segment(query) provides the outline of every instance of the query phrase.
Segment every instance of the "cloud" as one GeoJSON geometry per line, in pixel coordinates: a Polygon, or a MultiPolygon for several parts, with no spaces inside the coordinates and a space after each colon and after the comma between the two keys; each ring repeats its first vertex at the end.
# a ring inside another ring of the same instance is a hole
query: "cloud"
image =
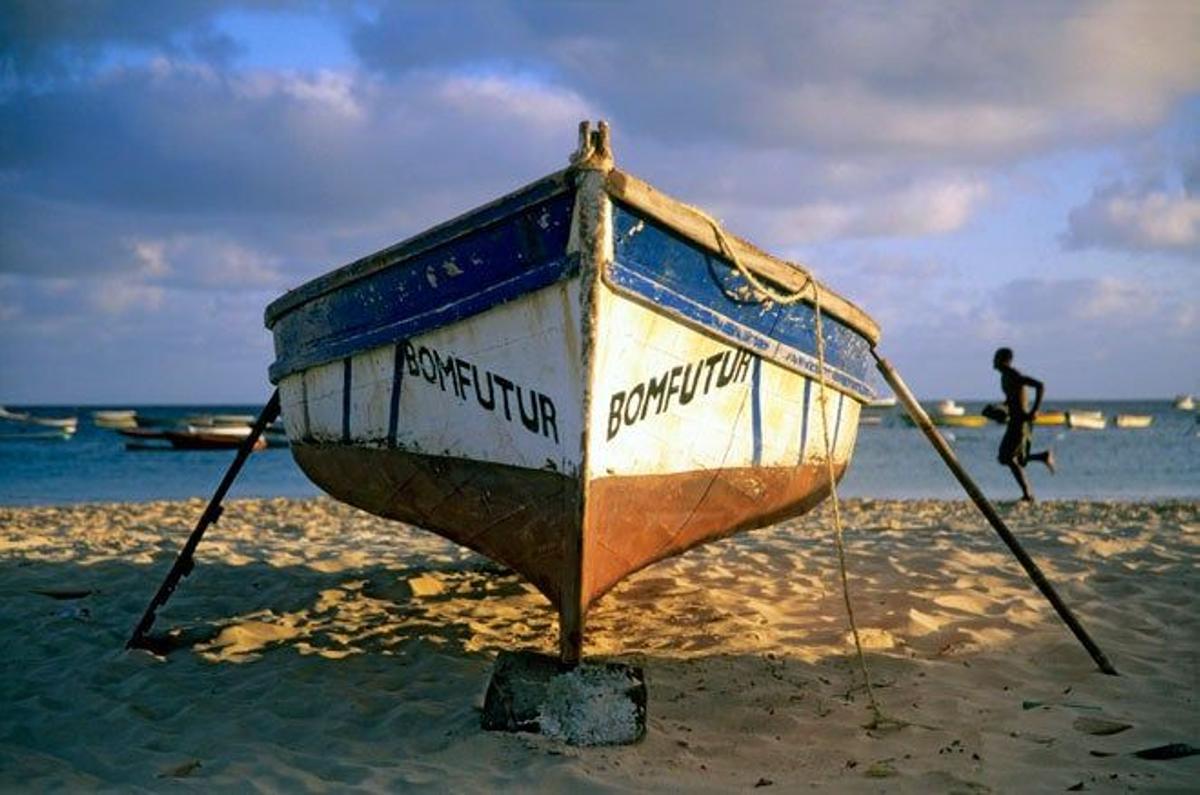
{"type": "Polygon", "coordinates": [[[158,286],[120,282],[101,282],[88,295],[92,305],[105,314],[114,315],[122,315],[133,309],[152,312],[158,310],[163,303],[164,289],[158,286]]]}
{"type": "Polygon", "coordinates": [[[958,230],[966,224],[976,208],[988,195],[989,189],[983,180],[964,177],[951,177],[942,179],[925,180],[909,186],[853,202],[821,202],[774,214],[768,240],[782,246],[817,239],[892,236],[909,237],[947,234],[958,230]]]}
{"type": "MultiPolygon", "coordinates": [[[[119,47],[183,55],[214,63],[226,62],[241,49],[231,36],[216,29],[212,21],[222,12],[231,8],[267,8],[280,6],[270,0],[184,0],[155,4],[152,12],[139,4],[110,0],[93,0],[84,4],[67,0],[8,0],[0,6],[0,69],[23,79],[40,80],[47,77],[61,77],[87,70],[119,47]]],[[[316,4],[292,2],[292,6],[311,7],[316,4]]]]}
{"type": "Polygon", "coordinates": [[[1200,197],[1184,191],[1139,187],[1115,183],[1097,189],[1088,202],[1070,211],[1064,242],[1070,248],[1106,248],[1142,252],[1151,251],[1190,254],[1200,253],[1200,197]]]}
{"type": "Polygon", "coordinates": [[[135,258],[142,265],[135,274],[148,282],[164,283],[187,287],[215,287],[229,289],[252,287],[284,287],[284,279],[278,267],[278,258],[270,254],[252,249],[231,239],[210,234],[206,235],[180,235],[165,239],[138,239],[126,241],[135,258]]]}
{"type": "Polygon", "coordinates": [[[1191,389],[1194,373],[1181,365],[1194,359],[1194,351],[1200,348],[1200,317],[1187,289],[1177,284],[1149,285],[1137,279],[1106,277],[1070,279],[1018,279],[984,290],[965,288],[957,298],[914,296],[909,312],[895,315],[885,329],[883,344],[885,355],[893,355],[919,396],[988,396],[998,391],[990,364],[993,350],[1003,345],[1015,348],[1019,368],[1047,381],[1050,399],[1077,397],[1133,398],[1162,397],[1191,389]]]}
{"type": "Polygon", "coordinates": [[[231,285],[281,283],[311,276],[397,240],[565,164],[573,143],[575,122],[592,111],[576,94],[520,79],[416,76],[387,83],[356,71],[302,73],[260,71],[225,73],[205,66],[156,58],[142,66],[109,69],[51,92],[24,89],[0,106],[8,143],[0,153],[0,207],[12,222],[0,230],[0,270],[51,275],[141,274],[166,268],[175,282],[211,285],[229,276],[231,285]]]}
{"type": "MultiPolygon", "coordinates": [[[[0,372],[33,367],[32,353],[74,372],[94,361],[117,366],[116,345],[162,357],[202,357],[244,343],[252,348],[237,372],[257,384],[270,353],[259,310],[280,290],[389,244],[565,165],[578,119],[604,117],[614,123],[618,163],[775,251],[876,245],[899,253],[894,278],[852,269],[843,278],[887,322],[886,337],[966,366],[965,351],[988,350],[997,338],[1015,333],[1022,342],[1104,339],[1104,318],[1131,316],[1128,284],[1063,279],[986,290],[997,274],[967,285],[964,274],[987,257],[963,254],[983,208],[1012,206],[1004,192],[1013,171],[1065,152],[1111,152],[1152,132],[1200,90],[1200,7],[1186,2],[1010,5],[763,3],[738,7],[716,2],[619,4],[477,2],[385,4],[351,12],[323,2],[181,2],[144,7],[102,0],[82,5],[52,1],[0,3],[0,275],[23,286],[0,294],[1,317],[21,320],[0,349],[0,372]],[[358,62],[338,57],[338,68],[266,68],[261,63],[305,63],[302,44],[262,35],[274,17],[302,17],[324,31],[351,30],[358,62]],[[232,19],[248,8],[259,31],[239,40],[232,19]],[[76,336],[98,350],[70,347],[76,336]],[[955,235],[938,251],[929,241],[955,235]]],[[[1071,245],[1194,253],[1193,199],[1200,170],[1194,161],[1174,180],[1112,179],[1071,217],[1071,245]]],[[[1158,332],[1195,339],[1196,313],[1154,291],[1139,298],[1158,308],[1158,332]]],[[[168,375],[204,396],[203,380],[173,368],[168,375]]],[[[1128,340],[1147,340],[1151,331],[1119,325],[1128,340]]]]}
{"type": "Polygon", "coordinates": [[[127,280],[63,280],[0,273],[0,303],[17,320],[0,335],[0,399],[14,403],[59,403],[240,402],[265,398],[270,391],[265,372],[273,356],[270,336],[261,328],[262,307],[277,294],[273,290],[249,289],[221,291],[144,284],[127,280]]]}
{"type": "Polygon", "coordinates": [[[1011,3],[950,7],[940,3],[831,5],[813,2],[734,5],[718,2],[692,2],[686,16],[670,1],[606,7],[555,3],[460,3],[452,23],[424,5],[394,4],[359,24],[353,36],[359,55],[369,67],[394,75],[420,70],[452,71],[498,65],[530,71],[580,92],[638,135],[673,141],[737,141],[748,146],[804,149],[836,153],[907,152],[910,156],[985,162],[1044,147],[1142,129],[1160,120],[1177,98],[1200,85],[1200,8],[1181,0],[1147,7],[1133,3],[1031,4],[1015,14],[1011,3]]]}

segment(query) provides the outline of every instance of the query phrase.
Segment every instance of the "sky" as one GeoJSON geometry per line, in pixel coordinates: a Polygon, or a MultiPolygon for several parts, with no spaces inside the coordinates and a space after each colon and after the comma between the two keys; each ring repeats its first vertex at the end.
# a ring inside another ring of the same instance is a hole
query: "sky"
{"type": "Polygon", "coordinates": [[[880,321],[883,351],[921,397],[995,397],[999,388],[990,353],[1001,344],[1015,348],[1017,366],[1047,382],[1047,398],[1163,398],[1200,390],[1200,8],[1194,0],[1143,2],[503,2],[380,2],[10,0],[0,5],[0,405],[264,402],[273,350],[261,310],[285,290],[565,166],[581,119],[608,120],[619,166],[723,220],[726,228],[806,267],[880,321]]]}

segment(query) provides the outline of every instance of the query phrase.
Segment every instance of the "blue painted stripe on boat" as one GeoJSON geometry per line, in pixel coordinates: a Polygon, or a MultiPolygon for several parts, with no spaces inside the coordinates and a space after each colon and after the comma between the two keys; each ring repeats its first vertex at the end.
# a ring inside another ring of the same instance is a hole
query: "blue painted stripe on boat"
{"type": "Polygon", "coordinates": [[[351,437],[350,430],[351,401],[352,385],[352,357],[346,357],[343,361],[342,420],[342,441],[348,443],[351,437]]]}
{"type": "MultiPolygon", "coordinates": [[[[819,362],[815,356],[792,347],[744,325],[712,309],[666,287],[618,262],[612,262],[608,268],[609,283],[619,292],[643,299],[657,310],[699,326],[705,330],[733,344],[750,349],[754,353],[790,370],[814,377],[819,374],[819,362]]],[[[865,381],[837,368],[827,358],[826,375],[830,384],[849,391],[864,400],[869,399],[874,393],[865,381]]],[[[827,354],[831,348],[827,342],[827,354]]]]}
{"type": "Polygon", "coordinates": [[[752,432],[753,448],[752,459],[755,466],[761,465],[763,440],[762,436],[761,371],[762,359],[755,356],[752,367],[752,386],[751,390],[752,412],[752,432]]]}
{"type": "Polygon", "coordinates": [[[277,358],[270,368],[270,379],[275,382],[293,372],[415,336],[467,318],[570,277],[578,270],[578,256],[566,254],[574,193],[559,195],[434,248],[429,249],[316,297],[277,317],[273,328],[277,358]]]}
{"type": "Polygon", "coordinates": [[[435,247],[443,246],[462,236],[477,233],[481,228],[516,215],[533,205],[538,205],[555,196],[574,192],[570,185],[570,171],[561,171],[532,183],[510,194],[382,250],[369,255],[310,281],[290,291],[270,304],[264,312],[265,324],[269,330],[280,317],[307,302],[333,291],[343,289],[355,280],[366,278],[435,247]]]}
{"type": "Polygon", "coordinates": [[[395,344],[393,362],[394,366],[389,411],[388,440],[389,446],[395,447],[397,442],[399,406],[400,402],[404,371],[403,361],[405,341],[400,341],[395,344]]]}
{"type": "Polygon", "coordinates": [[[805,379],[804,383],[803,402],[803,409],[801,427],[800,451],[797,464],[803,464],[805,453],[807,446],[807,442],[809,426],[809,418],[811,391],[813,383],[810,379],[805,379]]]}
{"type": "MultiPolygon", "coordinates": [[[[641,300],[661,312],[750,350],[793,371],[818,377],[819,366],[816,354],[815,309],[804,302],[786,306],[760,302],[742,275],[728,262],[676,234],[664,226],[619,203],[614,203],[614,261],[605,272],[606,281],[619,293],[641,300]]],[[[840,390],[848,391],[861,399],[872,398],[870,342],[840,320],[826,313],[822,316],[828,380],[840,390]]]]}

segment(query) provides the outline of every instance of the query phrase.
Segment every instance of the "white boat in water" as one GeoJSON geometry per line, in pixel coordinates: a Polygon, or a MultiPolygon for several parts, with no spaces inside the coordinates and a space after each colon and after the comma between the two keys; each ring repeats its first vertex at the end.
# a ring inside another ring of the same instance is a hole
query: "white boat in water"
{"type": "Polygon", "coordinates": [[[93,424],[98,427],[111,429],[130,428],[137,426],[136,410],[98,410],[92,412],[93,424]]]}
{"type": "Polygon", "coordinates": [[[1115,425],[1119,428],[1125,428],[1129,429],[1150,427],[1154,419],[1152,415],[1126,414],[1117,414],[1115,418],[1115,425]]]}
{"type": "MultiPolygon", "coordinates": [[[[11,428],[22,426],[28,430],[23,433],[28,438],[32,438],[35,434],[40,438],[69,437],[76,433],[79,419],[75,416],[55,418],[36,415],[25,412],[12,412],[0,406],[0,421],[4,421],[11,428]],[[53,429],[53,431],[43,431],[37,434],[37,429],[53,429]]],[[[3,432],[6,438],[19,438],[23,432],[7,430],[3,432]]]]}
{"type": "Polygon", "coordinates": [[[1194,397],[1191,394],[1177,395],[1173,403],[1174,408],[1186,411],[1191,411],[1195,410],[1196,406],[1194,397]]]}
{"type": "Polygon", "coordinates": [[[965,407],[961,406],[951,399],[947,399],[940,401],[937,405],[937,413],[946,417],[952,417],[963,416],[965,413],[965,407]]]}
{"type": "Polygon", "coordinates": [[[1099,411],[1087,410],[1069,410],[1065,413],[1068,427],[1075,429],[1100,430],[1107,427],[1107,421],[1103,413],[1099,411]]]}
{"type": "Polygon", "coordinates": [[[712,219],[613,166],[606,129],[585,128],[571,166],[440,226],[318,278],[275,301],[265,313],[277,350],[270,378],[277,383],[293,456],[312,481],[337,498],[379,515],[420,525],[519,571],[558,608],[562,659],[579,659],[588,607],[631,572],[708,541],[805,513],[825,498],[852,458],[861,406],[874,397],[869,385],[878,328],[866,314],[792,265],[723,232],[712,219]],[[747,274],[776,292],[806,295],[795,303],[766,300],[747,274]]]}

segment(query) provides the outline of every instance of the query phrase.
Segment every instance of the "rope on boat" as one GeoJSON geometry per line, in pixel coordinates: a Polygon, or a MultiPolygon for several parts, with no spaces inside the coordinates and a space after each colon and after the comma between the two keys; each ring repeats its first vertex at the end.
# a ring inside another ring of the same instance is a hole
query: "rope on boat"
{"type": "Polygon", "coordinates": [[[834,519],[835,538],[844,603],[873,719],[867,728],[879,728],[904,725],[902,721],[885,718],[875,696],[850,595],[844,539],[844,534],[828,424],[826,361],[821,302],[821,291],[817,282],[808,269],[794,262],[787,262],[802,274],[805,280],[801,286],[789,294],[779,293],[759,279],[742,263],[719,222],[701,209],[690,205],[685,205],[711,226],[723,253],[728,256],[738,271],[757,293],[769,300],[784,306],[794,305],[805,298],[810,288],[815,317],[815,330],[818,363],[819,397],[823,443],[834,519]]]}

